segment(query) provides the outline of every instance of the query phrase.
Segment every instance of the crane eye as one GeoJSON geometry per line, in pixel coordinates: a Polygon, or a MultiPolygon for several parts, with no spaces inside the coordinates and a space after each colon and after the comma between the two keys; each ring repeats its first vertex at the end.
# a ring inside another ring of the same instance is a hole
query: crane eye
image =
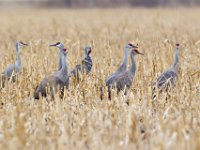
{"type": "Polygon", "coordinates": [[[134,47],[133,44],[129,43],[128,45],[132,47],[134,47]]]}
{"type": "Polygon", "coordinates": [[[136,46],[131,43],[127,44],[133,48],[138,48],[138,43],[137,46],[136,46]]]}

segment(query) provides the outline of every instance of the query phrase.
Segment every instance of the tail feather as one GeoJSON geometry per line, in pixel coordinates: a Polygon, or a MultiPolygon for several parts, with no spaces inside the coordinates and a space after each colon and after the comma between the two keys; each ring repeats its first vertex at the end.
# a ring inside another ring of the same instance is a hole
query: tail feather
{"type": "Polygon", "coordinates": [[[100,90],[100,98],[102,102],[103,99],[103,86],[101,86],[99,90],[100,90]]]}
{"type": "Polygon", "coordinates": [[[157,98],[157,93],[156,88],[157,90],[156,86],[157,88],[157,83],[155,81],[152,86],[152,99],[154,102],[157,98]]]}
{"type": "Polygon", "coordinates": [[[112,87],[108,86],[108,92],[107,90],[108,94],[108,99],[111,100],[111,88],[112,87]]]}
{"type": "Polygon", "coordinates": [[[47,96],[46,93],[47,95],[45,88],[46,87],[43,87],[40,85],[35,88],[34,97],[33,95],[34,99],[39,100],[40,96],[40,93],[42,97],[46,97],[47,96]]]}
{"type": "MultiPolygon", "coordinates": [[[[99,89],[100,91],[100,99],[103,100],[104,96],[104,89],[102,85],[99,89]]],[[[111,100],[111,89],[109,85],[106,92],[108,95],[108,99],[111,100]]]]}
{"type": "Polygon", "coordinates": [[[3,77],[1,83],[1,88],[4,88],[5,86],[5,79],[3,77]]]}
{"type": "Polygon", "coordinates": [[[33,98],[34,96],[34,99],[39,99],[39,97],[38,86],[36,86],[34,94],[33,98]]]}

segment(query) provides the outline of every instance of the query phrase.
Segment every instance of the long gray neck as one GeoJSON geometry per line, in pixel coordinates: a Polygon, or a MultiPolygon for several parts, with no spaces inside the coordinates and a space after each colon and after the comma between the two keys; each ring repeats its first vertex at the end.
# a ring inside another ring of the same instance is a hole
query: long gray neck
{"type": "Polygon", "coordinates": [[[85,59],[88,55],[87,51],[88,50],[84,49],[85,57],[85,59]]]}
{"type": "Polygon", "coordinates": [[[16,64],[17,66],[21,66],[21,61],[20,56],[19,52],[20,54],[20,49],[18,44],[16,44],[16,64]]]}
{"type": "Polygon", "coordinates": [[[62,60],[62,64],[61,73],[66,76],[68,73],[68,69],[67,65],[66,56],[67,54],[64,55],[63,53],[62,57],[63,59],[62,60]]]}
{"type": "Polygon", "coordinates": [[[128,48],[125,48],[125,52],[124,57],[122,63],[119,68],[120,71],[125,71],[127,67],[128,58],[128,54],[129,50],[128,48]]]}
{"type": "Polygon", "coordinates": [[[172,66],[175,71],[177,72],[178,66],[178,48],[176,48],[175,57],[174,58],[174,62],[172,66]]]}
{"type": "Polygon", "coordinates": [[[135,75],[136,69],[136,65],[134,57],[134,53],[132,51],[130,55],[131,59],[131,66],[130,71],[132,75],[135,75]]]}
{"type": "Polygon", "coordinates": [[[58,64],[59,62],[58,69],[59,71],[62,67],[62,54],[63,56],[62,51],[63,48],[58,48],[60,49],[59,52],[59,60],[58,64]]]}

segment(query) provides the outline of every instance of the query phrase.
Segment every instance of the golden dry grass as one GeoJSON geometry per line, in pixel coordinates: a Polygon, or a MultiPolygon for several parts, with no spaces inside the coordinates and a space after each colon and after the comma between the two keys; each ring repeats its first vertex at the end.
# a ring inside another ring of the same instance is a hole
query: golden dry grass
{"type": "Polygon", "coordinates": [[[178,11],[174,9],[134,9],[92,10],[61,10],[53,9],[49,10],[31,9],[32,10],[24,9],[0,9],[0,52],[1,70],[14,61],[15,55],[15,41],[20,40],[30,43],[31,46],[21,49],[21,57],[24,68],[21,75],[16,83],[8,85],[5,89],[1,90],[0,95],[2,104],[0,110],[0,149],[155,149],[200,149],[200,76],[199,72],[200,56],[200,22],[199,18],[200,10],[196,9],[181,9],[178,11]],[[83,80],[78,86],[72,87],[66,92],[64,100],[60,100],[58,97],[52,102],[48,102],[44,100],[34,101],[32,97],[36,85],[47,75],[53,72],[57,69],[58,56],[58,49],[54,48],[49,48],[48,44],[57,42],[58,41],[64,42],[69,51],[69,68],[73,68],[82,58],[84,45],[89,43],[93,46],[92,56],[94,64],[92,70],[91,75],[83,80]],[[104,100],[100,102],[98,87],[105,83],[106,78],[116,69],[122,59],[124,45],[129,41],[138,43],[141,51],[145,54],[144,57],[136,56],[137,66],[137,71],[132,88],[128,94],[131,103],[128,107],[125,102],[126,96],[114,94],[112,101],[104,100]],[[165,104],[165,94],[160,95],[156,104],[152,106],[151,97],[151,84],[155,77],[172,64],[174,52],[174,45],[178,41],[181,45],[180,54],[178,82],[176,88],[170,93],[171,97],[165,104]]]}

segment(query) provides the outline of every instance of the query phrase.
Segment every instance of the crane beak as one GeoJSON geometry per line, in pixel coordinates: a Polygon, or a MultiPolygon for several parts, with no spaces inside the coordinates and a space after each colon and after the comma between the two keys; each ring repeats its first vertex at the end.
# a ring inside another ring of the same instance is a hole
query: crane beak
{"type": "Polygon", "coordinates": [[[29,46],[29,44],[23,43],[24,46],[29,46]]]}
{"type": "Polygon", "coordinates": [[[51,44],[48,46],[56,46],[56,44],[51,44]]]}
{"type": "Polygon", "coordinates": [[[25,46],[28,46],[28,44],[24,43],[21,41],[19,41],[19,43],[25,46]]]}
{"type": "Polygon", "coordinates": [[[137,48],[132,50],[137,54],[141,55],[145,55],[143,53],[139,52],[137,48]]]}
{"type": "Polygon", "coordinates": [[[137,53],[143,56],[144,54],[140,52],[137,53]]]}

